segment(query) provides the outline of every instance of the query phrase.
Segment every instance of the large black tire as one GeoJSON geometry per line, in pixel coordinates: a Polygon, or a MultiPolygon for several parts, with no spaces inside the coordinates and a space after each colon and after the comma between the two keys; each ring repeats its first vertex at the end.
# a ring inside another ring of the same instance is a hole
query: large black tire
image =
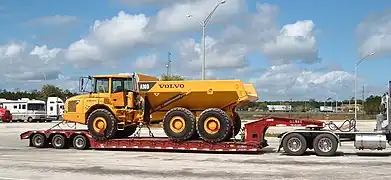
{"type": "Polygon", "coordinates": [[[241,119],[238,113],[236,112],[234,112],[234,117],[233,121],[234,125],[234,136],[238,135],[238,134],[240,131],[242,127],[242,124],[241,119]]]}
{"type": "Polygon", "coordinates": [[[137,129],[137,125],[135,124],[136,125],[131,125],[124,128],[124,130],[118,130],[115,136],[115,138],[125,138],[130,136],[135,133],[137,129]]]}
{"type": "Polygon", "coordinates": [[[97,109],[92,112],[88,117],[87,127],[90,134],[94,139],[101,140],[110,139],[114,137],[117,132],[117,120],[111,112],[105,109],[97,109]],[[99,129],[96,121],[100,121],[104,123],[105,127],[99,129]]]}
{"type": "Polygon", "coordinates": [[[90,144],[89,145],[89,140],[84,135],[80,134],[78,135],[76,135],[73,139],[73,147],[78,150],[83,150],[89,148],[90,144]]]}
{"type": "Polygon", "coordinates": [[[34,134],[32,138],[31,139],[31,144],[33,147],[40,148],[44,148],[46,146],[47,142],[47,138],[42,134],[34,134]]]}
{"type": "Polygon", "coordinates": [[[214,143],[223,141],[227,139],[230,134],[232,134],[232,128],[233,124],[228,115],[223,110],[216,108],[210,108],[205,110],[201,113],[197,122],[197,131],[201,139],[202,139],[207,142],[214,143]],[[215,124],[220,124],[216,126],[217,131],[213,132],[204,127],[204,124],[208,122],[209,117],[210,119],[211,117],[215,124]]]}
{"type": "Polygon", "coordinates": [[[316,136],[313,141],[313,146],[315,153],[319,156],[331,156],[335,155],[336,152],[338,147],[338,141],[332,134],[324,133],[316,136]]]}
{"type": "Polygon", "coordinates": [[[69,144],[68,145],[68,140],[65,136],[60,134],[57,134],[53,136],[51,143],[53,147],[53,148],[58,149],[63,149],[67,148],[69,144]]]}
{"type": "Polygon", "coordinates": [[[290,133],[286,135],[283,140],[283,148],[286,154],[287,153],[289,155],[296,156],[300,156],[304,154],[307,148],[307,143],[306,138],[302,135],[298,133],[290,133]],[[294,143],[296,144],[291,144],[294,143]]]}
{"type": "Polygon", "coordinates": [[[174,108],[167,112],[163,119],[163,128],[165,133],[168,137],[174,141],[183,141],[188,140],[192,138],[195,138],[194,134],[196,134],[196,119],[193,113],[189,110],[185,108],[177,107],[179,108],[174,108]],[[180,129],[175,129],[175,122],[177,122],[181,124],[181,126],[176,127],[180,129]]]}

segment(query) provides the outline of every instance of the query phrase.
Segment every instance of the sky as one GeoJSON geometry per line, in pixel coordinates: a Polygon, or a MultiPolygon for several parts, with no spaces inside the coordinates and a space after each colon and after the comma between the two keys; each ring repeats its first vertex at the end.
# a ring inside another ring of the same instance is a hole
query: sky
{"type": "MultiPolygon", "coordinates": [[[[357,88],[358,97],[373,95],[381,95],[386,92],[390,74],[391,61],[389,54],[391,50],[391,20],[390,1],[378,0],[373,2],[352,0],[339,1],[335,0],[324,1],[302,0],[291,1],[281,0],[226,0],[225,4],[220,4],[211,18],[206,28],[206,79],[239,79],[247,83],[253,83],[257,90],[260,100],[306,100],[311,99],[324,100],[328,98],[337,99],[349,99],[354,96],[354,69],[356,61],[365,58],[358,67],[357,88]]],[[[183,76],[187,79],[201,79],[202,46],[200,21],[205,19],[219,0],[75,0],[59,1],[41,0],[33,1],[11,0],[1,0],[0,5],[0,73],[0,89],[17,90],[29,90],[38,89],[44,84],[53,84],[72,91],[78,91],[78,77],[86,75],[128,73],[135,72],[158,76],[166,72],[168,52],[171,52],[171,73],[183,76]]]]}

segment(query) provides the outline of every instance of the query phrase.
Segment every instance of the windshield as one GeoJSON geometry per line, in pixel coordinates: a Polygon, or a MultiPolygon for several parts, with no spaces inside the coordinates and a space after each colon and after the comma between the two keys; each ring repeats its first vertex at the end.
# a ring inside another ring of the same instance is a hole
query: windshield
{"type": "Polygon", "coordinates": [[[29,110],[44,111],[45,109],[45,104],[37,103],[28,103],[28,105],[27,109],[29,110]]]}

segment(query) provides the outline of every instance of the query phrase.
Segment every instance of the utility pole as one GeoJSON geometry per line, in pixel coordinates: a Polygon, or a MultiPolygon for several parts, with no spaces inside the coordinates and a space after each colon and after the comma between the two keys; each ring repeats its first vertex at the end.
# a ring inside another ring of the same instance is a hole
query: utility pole
{"type": "Polygon", "coordinates": [[[171,52],[168,52],[168,56],[167,71],[167,76],[170,76],[171,74],[171,52]]]}
{"type": "Polygon", "coordinates": [[[363,90],[362,95],[362,107],[363,115],[365,113],[364,106],[365,97],[364,90],[364,84],[362,87],[363,90]]]}

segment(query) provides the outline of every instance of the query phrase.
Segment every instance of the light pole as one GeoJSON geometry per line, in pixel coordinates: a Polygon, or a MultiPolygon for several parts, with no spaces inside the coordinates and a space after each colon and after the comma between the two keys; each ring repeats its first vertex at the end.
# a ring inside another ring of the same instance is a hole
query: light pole
{"type": "MultiPolygon", "coordinates": [[[[214,8],[206,18],[204,21],[198,21],[202,28],[202,39],[203,53],[202,70],[202,80],[205,80],[205,65],[206,55],[205,34],[205,30],[208,23],[210,19],[218,7],[220,5],[225,3],[227,1],[225,0],[221,0],[214,8]]],[[[187,15],[188,18],[190,18],[193,16],[191,15],[187,15]]]]}
{"type": "Polygon", "coordinates": [[[355,92],[354,90],[355,94],[355,120],[357,120],[357,71],[358,67],[364,60],[370,56],[374,55],[375,53],[373,52],[369,54],[360,59],[360,60],[356,62],[355,67],[355,92]]]}
{"type": "Polygon", "coordinates": [[[171,52],[168,52],[168,61],[166,65],[167,71],[167,76],[170,76],[171,74],[171,57],[170,59],[171,55],[171,52]]]}

